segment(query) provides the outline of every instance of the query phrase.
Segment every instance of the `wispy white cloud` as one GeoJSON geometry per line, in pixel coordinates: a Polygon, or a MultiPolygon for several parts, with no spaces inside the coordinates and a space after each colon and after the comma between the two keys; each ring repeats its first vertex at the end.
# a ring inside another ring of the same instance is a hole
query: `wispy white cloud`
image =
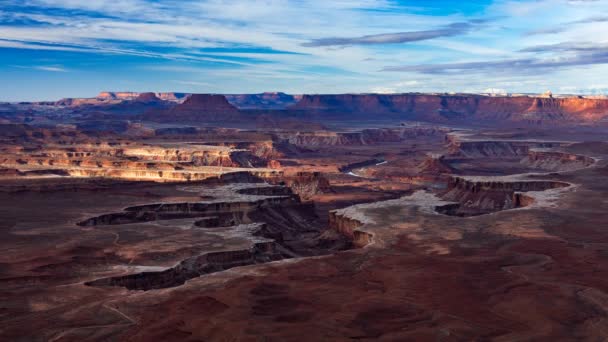
{"type": "MultiPolygon", "coordinates": [[[[87,0],[4,0],[1,12],[0,48],[79,52],[96,54],[136,56],[163,61],[166,73],[202,73],[214,79],[208,82],[217,87],[219,83],[232,85],[246,79],[248,83],[282,85],[292,82],[301,89],[323,87],[332,92],[357,88],[362,92],[372,88],[400,91],[435,87],[443,89],[468,86],[471,81],[447,69],[480,74],[482,69],[490,82],[479,82],[479,90],[501,86],[492,83],[511,82],[522,87],[543,86],[536,76],[522,71],[517,65],[531,69],[541,65],[549,82],[554,81],[558,86],[572,81],[564,78],[565,72],[574,67],[599,68],[593,61],[602,61],[601,52],[595,51],[595,59],[589,58],[587,51],[570,49],[564,54],[564,46],[570,42],[586,42],[592,47],[606,43],[604,13],[608,13],[607,1],[559,0],[494,0],[492,4],[474,11],[433,11],[421,4],[416,8],[407,7],[394,0],[312,0],[306,1],[284,0],[180,0],[87,0]],[[492,68],[515,69],[516,75],[506,80],[504,73],[489,75],[492,68]],[[404,75],[417,80],[418,84],[404,84],[404,75]],[[442,78],[425,77],[443,71],[442,78]],[[245,52],[234,52],[238,48],[250,48],[245,52]]],[[[194,78],[178,76],[185,82],[199,82],[194,78]]]]}
{"type": "Polygon", "coordinates": [[[41,65],[30,66],[22,65],[12,65],[10,66],[14,68],[25,69],[31,69],[43,71],[56,72],[68,72],[68,70],[61,66],[41,65]]]}
{"type": "Polygon", "coordinates": [[[57,72],[66,72],[69,71],[61,67],[49,66],[36,66],[35,69],[44,71],[57,72]]]}

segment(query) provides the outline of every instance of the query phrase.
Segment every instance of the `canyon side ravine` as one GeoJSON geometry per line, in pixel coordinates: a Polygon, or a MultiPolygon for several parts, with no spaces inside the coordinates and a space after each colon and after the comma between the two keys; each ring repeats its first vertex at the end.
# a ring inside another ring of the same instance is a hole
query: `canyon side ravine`
{"type": "Polygon", "coordinates": [[[608,144],[607,133],[608,99],[418,94],[386,95],[290,95],[279,93],[241,95],[105,92],[94,98],[0,105],[0,341],[336,341],[359,340],[412,341],[608,341],[608,144]]]}

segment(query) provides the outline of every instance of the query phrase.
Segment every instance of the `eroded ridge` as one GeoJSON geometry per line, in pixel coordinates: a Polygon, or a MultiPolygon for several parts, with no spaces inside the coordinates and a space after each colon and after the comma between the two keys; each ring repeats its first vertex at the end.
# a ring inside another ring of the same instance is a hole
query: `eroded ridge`
{"type": "Polygon", "coordinates": [[[87,136],[76,130],[51,131],[25,126],[6,141],[0,141],[0,180],[5,179],[74,178],[100,178],[135,181],[175,182],[198,181],[228,173],[247,171],[263,177],[270,177],[279,172],[280,164],[276,159],[282,155],[267,137],[252,137],[261,140],[248,142],[224,143],[197,141],[200,137],[192,137],[196,141],[175,143],[170,136],[152,132],[141,141],[129,141],[118,135],[102,134],[87,136]]]}
{"type": "Polygon", "coordinates": [[[493,140],[483,140],[461,132],[449,133],[446,140],[448,152],[442,157],[444,162],[451,166],[455,174],[472,175],[498,175],[519,174],[533,172],[568,172],[583,169],[594,165],[596,161],[593,157],[566,152],[567,147],[573,144],[572,142],[554,141],[497,139],[493,140]]]}
{"type": "Polygon", "coordinates": [[[154,272],[144,272],[122,276],[105,278],[87,282],[91,286],[122,286],[132,290],[148,290],[178,286],[190,279],[206,274],[222,271],[235,267],[269,262],[289,258],[327,254],[336,251],[350,248],[352,244],[345,236],[326,234],[324,227],[314,212],[314,204],[309,202],[304,203],[287,186],[259,183],[231,183],[213,187],[205,186],[183,186],[181,190],[196,193],[206,200],[195,202],[146,204],[125,208],[122,212],[106,214],[90,218],[77,223],[82,226],[95,226],[99,229],[109,225],[121,225],[145,222],[191,219],[189,229],[203,229],[211,231],[218,228],[226,228],[236,236],[245,237],[251,241],[251,246],[244,249],[205,253],[185,259],[176,265],[165,270],[154,272]]]}
{"type": "Polygon", "coordinates": [[[464,217],[481,215],[506,210],[525,207],[532,204],[535,200],[533,196],[527,195],[528,192],[540,192],[551,189],[567,188],[573,185],[563,182],[547,180],[509,180],[498,177],[494,178],[488,177],[451,177],[447,185],[447,189],[440,194],[441,199],[456,203],[436,207],[437,212],[448,215],[459,216],[464,217]]]}

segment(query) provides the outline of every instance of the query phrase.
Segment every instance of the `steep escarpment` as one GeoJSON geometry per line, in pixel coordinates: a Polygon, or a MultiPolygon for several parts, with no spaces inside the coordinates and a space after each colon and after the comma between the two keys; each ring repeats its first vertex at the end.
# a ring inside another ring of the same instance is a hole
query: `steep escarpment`
{"type": "Polygon", "coordinates": [[[7,125],[5,131],[5,140],[0,148],[0,166],[7,169],[13,169],[17,172],[0,174],[1,178],[38,178],[50,175],[69,177],[94,178],[106,178],[165,182],[196,181],[233,172],[250,171],[254,174],[273,176],[273,171],[281,167],[280,163],[271,158],[283,156],[275,147],[271,140],[247,142],[213,143],[216,145],[207,145],[200,143],[177,144],[169,138],[165,143],[162,139],[155,143],[137,143],[116,138],[110,133],[94,132],[88,137],[76,130],[58,130],[37,129],[24,125],[7,125]],[[56,170],[50,174],[49,170],[56,170]]]}
{"type": "Polygon", "coordinates": [[[209,253],[187,259],[181,262],[176,266],[164,271],[156,272],[145,272],[124,276],[105,278],[85,283],[90,286],[119,286],[124,287],[130,290],[148,290],[166,288],[178,286],[184,284],[187,280],[198,277],[202,275],[221,271],[236,267],[279,260],[284,258],[277,250],[275,242],[263,242],[257,243],[250,249],[209,253]]]}
{"type": "Polygon", "coordinates": [[[357,247],[363,247],[371,243],[373,239],[373,234],[358,229],[364,225],[361,221],[350,217],[339,211],[331,211],[329,214],[329,227],[352,240],[353,245],[357,247]]]}
{"type": "Polygon", "coordinates": [[[479,177],[451,177],[445,190],[439,196],[444,200],[456,203],[436,207],[437,211],[444,214],[456,216],[472,216],[490,213],[498,211],[524,207],[534,202],[533,198],[524,194],[526,192],[537,192],[552,189],[569,187],[571,185],[563,182],[548,180],[509,180],[498,178],[498,179],[479,177]]]}
{"type": "Polygon", "coordinates": [[[523,165],[533,168],[550,171],[570,171],[580,169],[591,166],[595,163],[594,159],[590,157],[570,153],[555,151],[546,151],[532,150],[528,152],[527,156],[520,161],[523,165]]]}
{"type": "Polygon", "coordinates": [[[286,187],[257,183],[229,183],[215,186],[187,187],[187,191],[200,192],[202,197],[217,197],[217,199],[206,202],[149,204],[130,207],[121,212],[102,215],[84,220],[78,225],[87,226],[95,226],[101,229],[105,226],[129,224],[162,220],[165,221],[191,219],[192,229],[199,229],[228,231],[233,236],[244,237],[251,241],[251,246],[247,248],[206,253],[189,257],[174,266],[158,272],[146,272],[99,279],[85,284],[92,286],[121,286],[134,290],[148,290],[178,286],[190,279],[206,274],[222,271],[235,267],[269,262],[288,258],[319,255],[350,248],[351,244],[349,240],[341,236],[327,238],[323,225],[315,213],[314,203],[300,203],[299,197],[286,187]]]}
{"type": "Polygon", "coordinates": [[[558,142],[544,142],[526,141],[490,140],[486,141],[480,140],[461,140],[458,138],[448,137],[448,146],[451,157],[479,158],[484,157],[497,157],[501,158],[508,157],[519,157],[526,156],[532,148],[557,148],[566,144],[558,142]]]}
{"type": "Polygon", "coordinates": [[[528,141],[506,140],[485,141],[479,140],[460,140],[460,138],[449,135],[447,141],[449,154],[443,158],[447,163],[462,164],[477,160],[487,163],[492,162],[506,166],[509,161],[515,166],[522,166],[529,170],[554,171],[570,171],[584,168],[592,165],[596,162],[593,158],[562,151],[567,148],[570,144],[565,142],[548,142],[528,141]]]}
{"type": "Polygon", "coordinates": [[[332,192],[329,181],[319,172],[298,172],[294,174],[284,175],[280,178],[280,182],[289,188],[295,193],[299,195],[302,199],[307,200],[311,199],[315,195],[332,192]]]}
{"type": "Polygon", "coordinates": [[[294,145],[301,146],[323,146],[327,145],[332,146],[349,146],[370,145],[378,143],[394,143],[421,138],[443,138],[450,130],[433,127],[401,127],[399,128],[389,128],[367,129],[357,132],[331,132],[327,131],[307,132],[296,132],[277,134],[278,138],[294,145]]]}
{"type": "Polygon", "coordinates": [[[502,97],[494,97],[478,95],[410,94],[385,95],[381,94],[342,94],[340,95],[304,95],[301,100],[289,108],[298,111],[307,111],[316,115],[346,119],[350,117],[358,119],[365,118],[378,118],[377,115],[387,118],[399,118],[437,122],[465,121],[470,123],[485,124],[497,123],[530,124],[556,124],[573,123],[577,124],[597,122],[608,118],[608,100],[604,99],[576,97],[560,98],[524,96],[502,97]]]}
{"type": "Polygon", "coordinates": [[[242,119],[238,109],[229,103],[223,95],[207,94],[191,94],[184,102],[173,107],[167,110],[155,111],[150,111],[141,117],[143,120],[147,120],[161,122],[190,122],[194,123],[209,122],[230,122],[242,119]]]}
{"type": "Polygon", "coordinates": [[[421,173],[426,174],[431,174],[435,175],[456,173],[454,172],[458,171],[452,167],[446,160],[445,156],[437,156],[431,155],[426,158],[418,167],[421,173]]]}
{"type": "Polygon", "coordinates": [[[256,210],[262,207],[278,205],[287,205],[298,199],[288,196],[274,196],[251,201],[219,202],[204,203],[206,202],[166,203],[153,204],[131,207],[127,208],[122,212],[106,214],[90,218],[78,223],[81,226],[113,225],[117,225],[140,222],[146,222],[159,220],[185,218],[213,216],[228,213],[256,210]]]}

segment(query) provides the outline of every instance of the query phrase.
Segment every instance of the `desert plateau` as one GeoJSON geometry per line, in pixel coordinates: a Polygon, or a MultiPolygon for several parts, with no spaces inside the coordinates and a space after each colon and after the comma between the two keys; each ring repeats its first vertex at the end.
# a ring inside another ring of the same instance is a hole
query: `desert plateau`
{"type": "Polygon", "coordinates": [[[395,0],[308,1],[165,1],[35,1],[0,1],[0,341],[497,341],[608,341],[608,85],[606,0],[495,0],[467,2],[395,0]]]}

